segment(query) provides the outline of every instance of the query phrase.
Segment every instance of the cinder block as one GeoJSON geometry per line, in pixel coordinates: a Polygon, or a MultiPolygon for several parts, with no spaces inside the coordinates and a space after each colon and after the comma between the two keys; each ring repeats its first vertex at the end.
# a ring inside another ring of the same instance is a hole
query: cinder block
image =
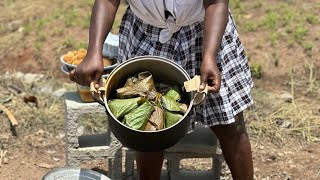
{"type": "Polygon", "coordinates": [[[109,164],[108,175],[112,180],[118,180],[123,179],[122,174],[122,145],[109,130],[108,128],[108,132],[104,134],[98,134],[83,136],[78,136],[77,130],[78,126],[78,120],[82,115],[90,113],[105,113],[105,108],[97,103],[82,103],[79,96],[77,92],[67,92],[64,97],[65,99],[65,139],[66,143],[65,147],[66,159],[66,166],[76,167],[80,167],[81,161],[88,160],[104,159],[108,161],[109,164]]]}
{"type": "MultiPolygon", "coordinates": [[[[203,180],[210,179],[220,179],[221,169],[221,165],[223,161],[223,157],[216,137],[212,131],[208,128],[197,126],[192,133],[188,134],[180,141],[175,145],[165,150],[164,158],[167,159],[167,170],[168,174],[164,176],[162,172],[162,179],[182,180],[195,179],[199,179],[203,180]],[[180,161],[189,158],[212,158],[212,169],[209,171],[187,171],[179,169],[180,161]]],[[[133,180],[137,179],[134,169],[135,151],[128,149],[126,152],[126,175],[125,180],[133,180]]]]}

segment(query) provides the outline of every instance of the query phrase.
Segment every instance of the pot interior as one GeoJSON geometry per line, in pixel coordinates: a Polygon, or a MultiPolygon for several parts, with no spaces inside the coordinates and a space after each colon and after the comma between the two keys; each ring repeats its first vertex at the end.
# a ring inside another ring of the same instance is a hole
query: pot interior
{"type": "MultiPolygon", "coordinates": [[[[167,84],[171,84],[173,83],[177,84],[182,87],[184,82],[190,80],[190,78],[186,71],[178,65],[172,61],[164,58],[152,56],[145,56],[143,57],[139,57],[131,59],[121,64],[115,69],[111,72],[107,80],[107,89],[105,98],[106,102],[105,102],[108,112],[112,117],[114,119],[124,126],[122,123],[113,116],[107,104],[108,100],[115,98],[116,94],[116,89],[123,86],[128,77],[133,76],[139,72],[148,71],[153,75],[154,82],[162,82],[167,84]]],[[[188,111],[187,111],[182,119],[189,113],[192,107],[192,104],[190,104],[193,93],[185,93],[185,91],[182,95],[189,105],[188,111]]],[[[139,129],[134,131],[140,131],[139,129]]],[[[126,126],[125,127],[132,129],[126,126]]]]}

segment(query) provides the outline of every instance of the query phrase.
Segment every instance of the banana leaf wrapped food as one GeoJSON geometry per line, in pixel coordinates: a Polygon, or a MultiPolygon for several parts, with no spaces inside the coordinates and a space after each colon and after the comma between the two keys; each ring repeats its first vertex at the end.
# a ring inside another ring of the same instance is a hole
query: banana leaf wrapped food
{"type": "Polygon", "coordinates": [[[155,106],[155,110],[152,114],[150,118],[147,123],[146,127],[145,127],[144,131],[154,131],[163,129],[165,126],[164,116],[164,112],[162,108],[155,106]]]}
{"type": "Polygon", "coordinates": [[[186,104],[182,104],[178,102],[181,98],[180,94],[176,91],[172,89],[165,94],[167,95],[162,96],[161,99],[162,106],[167,110],[169,111],[185,113],[187,110],[187,106],[186,104]]]}
{"type": "Polygon", "coordinates": [[[123,122],[129,127],[133,129],[140,130],[144,130],[149,118],[151,118],[150,117],[154,110],[154,106],[149,102],[147,101],[141,105],[137,108],[131,111],[127,114],[124,117],[124,118],[123,122]]]}
{"type": "Polygon", "coordinates": [[[165,112],[165,116],[166,122],[165,120],[166,126],[167,128],[172,126],[178,122],[183,116],[183,115],[177,113],[169,112],[171,111],[167,111],[165,112]]]}
{"type": "Polygon", "coordinates": [[[138,107],[142,100],[141,96],[136,98],[124,99],[114,99],[109,101],[108,104],[109,107],[112,113],[117,119],[121,119],[123,116],[127,114],[132,110],[138,107]]]}
{"type": "Polygon", "coordinates": [[[140,96],[147,98],[149,100],[151,100],[155,98],[157,94],[154,83],[153,78],[151,73],[146,71],[147,72],[142,72],[136,75],[136,77],[132,77],[128,79],[124,87],[117,89],[117,94],[120,99],[135,97],[140,96]]]}
{"type": "Polygon", "coordinates": [[[179,103],[178,101],[182,100],[180,94],[176,91],[172,89],[165,94],[165,95],[161,97],[161,103],[165,110],[166,110],[165,115],[165,122],[166,128],[170,127],[175,124],[181,119],[182,119],[183,115],[187,110],[188,108],[186,104],[179,103]]]}
{"type": "Polygon", "coordinates": [[[170,127],[172,126],[182,119],[188,108],[187,104],[180,103],[181,99],[183,99],[179,91],[180,88],[176,85],[167,85],[163,83],[156,82],[158,88],[156,88],[151,72],[145,71],[147,72],[141,72],[127,79],[123,87],[117,88],[117,99],[109,100],[108,105],[112,113],[116,118],[127,126],[133,129],[147,131],[155,131],[170,127]]]}

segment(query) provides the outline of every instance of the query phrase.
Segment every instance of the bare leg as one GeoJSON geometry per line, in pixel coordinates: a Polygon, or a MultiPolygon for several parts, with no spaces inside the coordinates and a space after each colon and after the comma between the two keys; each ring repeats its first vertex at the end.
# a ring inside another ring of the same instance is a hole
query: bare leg
{"type": "Polygon", "coordinates": [[[211,127],[211,128],[218,138],[223,152],[224,157],[232,173],[233,179],[238,180],[253,180],[253,166],[251,148],[244,121],[243,114],[241,111],[235,118],[235,123],[228,125],[219,125],[211,127]]]}
{"type": "Polygon", "coordinates": [[[137,171],[138,169],[139,180],[160,180],[161,170],[163,162],[164,156],[164,155],[163,151],[159,152],[141,152],[137,151],[136,153],[137,171]]]}

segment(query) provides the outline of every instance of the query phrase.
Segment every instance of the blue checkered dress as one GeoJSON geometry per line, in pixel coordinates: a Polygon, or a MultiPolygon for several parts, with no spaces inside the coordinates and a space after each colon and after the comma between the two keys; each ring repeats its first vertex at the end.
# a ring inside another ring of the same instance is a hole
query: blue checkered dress
{"type": "MultiPolygon", "coordinates": [[[[229,19],[221,44],[217,57],[217,64],[222,76],[221,88],[219,93],[212,93],[208,95],[205,103],[194,108],[190,113],[192,119],[191,128],[197,122],[205,126],[210,126],[228,124],[235,122],[234,116],[245,109],[253,103],[251,92],[253,85],[250,70],[242,43],[239,39],[234,22],[229,12],[229,19]]],[[[163,44],[159,42],[159,36],[161,29],[145,23],[140,19],[128,8],[122,20],[120,28],[119,59],[120,63],[126,60],[137,56],[150,55],[165,57],[173,60],[185,69],[191,77],[200,74],[200,70],[203,39],[203,22],[197,22],[189,26],[182,27],[178,32],[174,33],[171,39],[167,42],[163,44]]]]}

